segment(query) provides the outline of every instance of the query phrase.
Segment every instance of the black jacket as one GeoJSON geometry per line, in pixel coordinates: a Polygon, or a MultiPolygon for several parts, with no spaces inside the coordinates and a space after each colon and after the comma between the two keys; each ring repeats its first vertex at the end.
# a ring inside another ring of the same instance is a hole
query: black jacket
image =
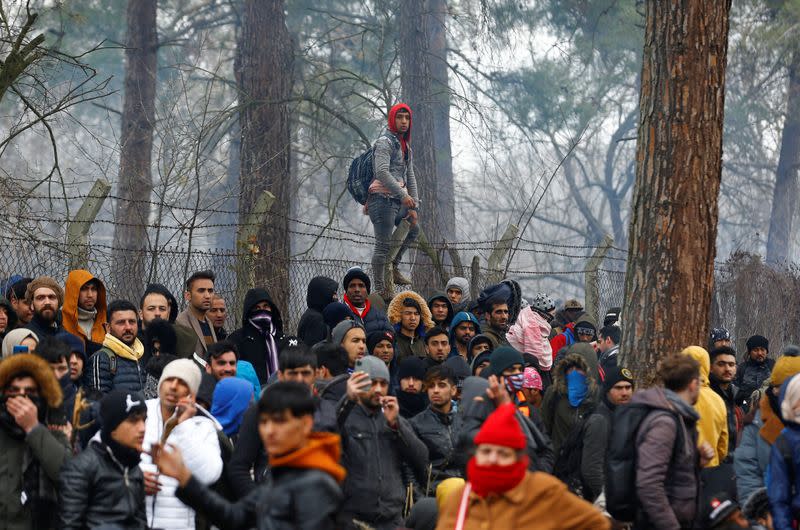
{"type": "Polygon", "coordinates": [[[239,430],[237,442],[233,453],[225,471],[229,484],[236,498],[243,498],[252,492],[256,484],[264,480],[267,467],[267,459],[258,430],[258,412],[257,403],[252,403],[245,413],[239,430]]]}
{"type": "Polygon", "coordinates": [[[266,344],[262,334],[248,320],[248,316],[255,305],[262,301],[268,302],[271,307],[272,323],[275,330],[274,336],[276,345],[284,338],[282,318],[279,310],[266,289],[261,288],[249,289],[244,300],[242,316],[242,327],[231,334],[227,339],[236,345],[239,353],[239,360],[250,362],[254,368],[262,386],[268,381],[266,344]]]}
{"type": "Polygon", "coordinates": [[[409,421],[416,434],[428,448],[429,458],[432,467],[431,484],[433,488],[440,482],[448,478],[462,477],[461,469],[454,461],[454,450],[458,440],[458,436],[461,428],[461,417],[452,411],[446,415],[429,407],[409,421]]]}
{"type": "Polygon", "coordinates": [[[270,478],[233,504],[192,478],[184,488],[178,488],[177,497],[184,503],[205,514],[210,522],[222,529],[239,529],[254,528],[266,530],[318,530],[335,529],[334,519],[342,499],[342,490],[331,475],[318,469],[286,468],[274,468],[270,478]]]}
{"type": "Polygon", "coordinates": [[[402,466],[405,462],[410,467],[419,484],[424,484],[427,478],[428,450],[415,434],[407,420],[398,416],[398,426],[396,430],[389,427],[381,410],[373,412],[345,397],[339,403],[337,417],[342,439],[342,464],[348,471],[343,487],[345,498],[340,515],[340,523],[354,518],[376,525],[399,520],[403,510],[406,494],[402,466]]]}
{"type": "Polygon", "coordinates": [[[49,336],[52,337],[59,333],[65,332],[64,328],[57,322],[51,323],[50,324],[42,320],[35,312],[31,320],[24,328],[31,330],[36,334],[40,341],[45,337],[49,336]]]}
{"type": "MultiPolygon", "coordinates": [[[[753,360],[748,356],[747,360],[737,366],[737,374],[734,382],[739,389],[735,397],[736,403],[741,406],[747,401],[748,403],[753,392],[761,387],[765,381],[769,378],[775,363],[774,359],[767,358],[764,362],[759,363],[753,360]]],[[[749,411],[749,402],[747,405],[749,411]]]]}
{"type": "Polygon", "coordinates": [[[123,530],[146,529],[146,515],[143,471],[137,466],[125,469],[112,454],[106,445],[94,439],[85,450],[62,467],[59,486],[60,514],[60,528],[65,530],[91,528],[102,526],[123,530]]]}
{"type": "Polygon", "coordinates": [[[729,445],[728,456],[732,458],[737,445],[738,438],[737,419],[737,407],[735,399],[739,389],[732,383],[729,385],[727,390],[723,390],[718,379],[713,374],[709,374],[709,380],[711,389],[715,391],[722,399],[725,404],[727,416],[728,436],[729,445]]]}
{"type": "Polygon", "coordinates": [[[332,279],[321,275],[312,279],[309,284],[306,299],[308,308],[303,314],[298,324],[297,333],[298,337],[309,347],[327,339],[328,329],[323,317],[322,312],[326,305],[332,302],[338,288],[338,283],[332,279]]]}

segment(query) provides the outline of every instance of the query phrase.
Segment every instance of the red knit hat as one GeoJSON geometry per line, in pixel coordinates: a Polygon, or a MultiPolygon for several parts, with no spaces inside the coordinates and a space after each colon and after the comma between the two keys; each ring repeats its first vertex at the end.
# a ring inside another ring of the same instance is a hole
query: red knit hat
{"type": "Polygon", "coordinates": [[[516,418],[516,408],[513,403],[508,403],[499,407],[491,414],[490,414],[474,439],[474,445],[485,444],[490,444],[503,446],[521,450],[526,447],[526,439],[522,431],[516,418]]]}

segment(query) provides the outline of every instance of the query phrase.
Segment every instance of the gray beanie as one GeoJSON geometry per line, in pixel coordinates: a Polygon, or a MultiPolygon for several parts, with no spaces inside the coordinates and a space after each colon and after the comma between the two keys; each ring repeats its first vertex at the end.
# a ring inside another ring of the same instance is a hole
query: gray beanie
{"type": "Polygon", "coordinates": [[[331,336],[331,342],[336,345],[341,345],[348,331],[354,328],[358,327],[363,329],[363,326],[353,320],[345,319],[335,326],[332,331],[331,336]]]}
{"type": "Polygon", "coordinates": [[[185,382],[189,389],[192,396],[196,396],[200,386],[202,375],[196,363],[190,359],[178,359],[170,362],[164,368],[158,383],[159,393],[162,384],[166,379],[175,378],[179,379],[185,382]]]}
{"type": "Polygon", "coordinates": [[[355,364],[354,371],[361,371],[367,373],[372,380],[377,379],[384,379],[387,383],[390,382],[390,375],[386,364],[378,358],[370,355],[369,355],[357,360],[355,364]]]}

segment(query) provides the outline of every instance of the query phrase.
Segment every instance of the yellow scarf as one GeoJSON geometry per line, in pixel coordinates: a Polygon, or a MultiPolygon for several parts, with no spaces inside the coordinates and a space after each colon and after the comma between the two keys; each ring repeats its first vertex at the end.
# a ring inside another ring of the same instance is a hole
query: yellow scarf
{"type": "Polygon", "coordinates": [[[132,348],[126,345],[118,339],[107,332],[103,344],[103,346],[114,352],[117,356],[138,362],[144,353],[144,347],[137,337],[132,347],[132,348]]]}

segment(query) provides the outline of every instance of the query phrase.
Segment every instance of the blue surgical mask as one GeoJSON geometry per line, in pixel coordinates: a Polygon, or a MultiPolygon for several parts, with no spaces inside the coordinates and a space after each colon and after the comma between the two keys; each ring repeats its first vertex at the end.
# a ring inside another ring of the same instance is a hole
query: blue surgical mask
{"type": "Polygon", "coordinates": [[[576,370],[574,370],[566,375],[567,389],[568,398],[569,402],[572,407],[578,407],[584,400],[588,392],[588,384],[586,375],[576,370]]]}
{"type": "Polygon", "coordinates": [[[504,376],[505,383],[507,390],[511,393],[515,393],[523,388],[524,380],[524,373],[504,376]]]}

